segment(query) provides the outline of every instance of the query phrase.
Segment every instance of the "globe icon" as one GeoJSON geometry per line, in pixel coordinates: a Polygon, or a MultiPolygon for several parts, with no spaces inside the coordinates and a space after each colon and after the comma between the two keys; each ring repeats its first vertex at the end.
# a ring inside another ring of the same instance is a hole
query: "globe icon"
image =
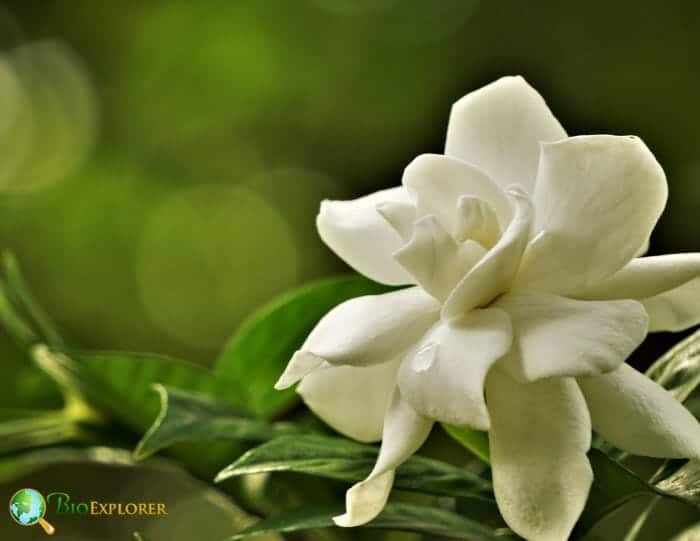
{"type": "Polygon", "coordinates": [[[23,526],[32,526],[38,524],[43,528],[46,533],[50,535],[54,533],[54,529],[44,518],[46,511],[46,502],[42,494],[34,489],[26,488],[18,491],[11,497],[9,506],[10,514],[17,523],[23,526]]]}

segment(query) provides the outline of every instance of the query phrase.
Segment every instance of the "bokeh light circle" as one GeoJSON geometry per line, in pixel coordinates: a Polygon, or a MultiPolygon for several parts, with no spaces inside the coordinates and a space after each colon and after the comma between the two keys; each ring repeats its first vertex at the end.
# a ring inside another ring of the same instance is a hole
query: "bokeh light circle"
{"type": "Polygon", "coordinates": [[[210,184],[184,189],[167,198],[149,218],[141,240],[137,272],[142,301],[153,323],[176,340],[191,347],[206,349],[218,348],[242,320],[261,304],[293,285],[297,279],[297,250],[294,237],[278,210],[256,192],[242,187],[210,184]]]}
{"type": "Polygon", "coordinates": [[[80,165],[91,148],[96,134],[97,118],[97,107],[91,84],[80,60],[68,47],[57,42],[45,41],[18,46],[0,57],[0,111],[4,116],[3,123],[11,123],[11,130],[0,125],[0,189],[7,191],[23,191],[46,187],[66,178],[80,165]]]}

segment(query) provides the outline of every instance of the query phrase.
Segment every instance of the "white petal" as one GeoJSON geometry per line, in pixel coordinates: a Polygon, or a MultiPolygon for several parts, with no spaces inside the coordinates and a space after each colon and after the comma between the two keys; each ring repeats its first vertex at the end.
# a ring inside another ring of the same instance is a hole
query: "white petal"
{"type": "Polygon", "coordinates": [[[484,256],[458,284],[447,299],[442,310],[443,319],[452,319],[466,313],[476,307],[484,306],[509,288],[517,270],[530,233],[533,213],[532,204],[528,196],[513,187],[509,193],[515,201],[515,214],[511,222],[496,245],[484,256]]]}
{"type": "Polygon", "coordinates": [[[462,161],[441,155],[426,154],[416,157],[406,168],[403,177],[403,185],[416,196],[419,215],[432,214],[436,216],[446,230],[452,234],[456,233],[458,227],[457,218],[457,202],[462,195],[472,196],[485,201],[492,206],[502,227],[506,226],[512,214],[509,201],[502,189],[480,170],[462,161]]]}
{"type": "Polygon", "coordinates": [[[411,284],[411,278],[396,262],[391,255],[403,244],[401,237],[377,211],[376,206],[388,202],[413,203],[405,188],[400,187],[377,192],[354,200],[344,201],[323,201],[316,223],[318,231],[323,241],[345,262],[359,272],[378,282],[393,285],[411,284]]]}
{"type": "Polygon", "coordinates": [[[420,289],[414,287],[379,295],[362,296],[348,300],[335,307],[323,317],[309,335],[299,352],[294,355],[276,387],[281,389],[291,386],[299,379],[318,367],[324,361],[336,365],[366,366],[385,362],[398,356],[416,343],[427,329],[437,320],[439,307],[435,300],[420,289]]]}
{"type": "Polygon", "coordinates": [[[472,241],[464,243],[458,243],[449,235],[432,215],[428,215],[415,222],[412,237],[407,244],[395,253],[394,257],[429,294],[440,301],[445,300],[456,284],[483,256],[486,252],[480,245],[472,241]]]}
{"type": "Polygon", "coordinates": [[[515,183],[522,185],[532,194],[534,186],[539,154],[539,143],[559,140],[566,137],[566,133],[549,109],[541,96],[521,77],[504,77],[463,97],[453,105],[448,127],[445,153],[475,165],[484,171],[503,188],[515,183]]]}
{"type": "Polygon", "coordinates": [[[412,236],[414,223],[417,218],[417,209],[412,203],[390,202],[386,202],[377,206],[377,210],[380,214],[394,229],[400,236],[404,242],[408,241],[412,236]]]}
{"type": "Polygon", "coordinates": [[[440,322],[428,333],[414,351],[409,353],[401,365],[398,380],[402,395],[416,411],[437,421],[482,430],[489,430],[489,419],[484,398],[484,382],[488,371],[494,362],[499,359],[509,350],[512,340],[512,327],[508,315],[500,309],[473,310],[463,318],[449,322],[440,322]]]}
{"type": "Polygon", "coordinates": [[[587,401],[594,428],[598,433],[615,446],[637,455],[670,458],[700,458],[700,425],[690,412],[669,392],[630,366],[624,364],[614,372],[596,377],[579,378],[579,384],[587,401]]]}
{"type": "Polygon", "coordinates": [[[486,392],[491,422],[489,436],[494,490],[499,509],[507,524],[520,536],[533,541],[562,541],[568,538],[585,505],[593,476],[586,454],[590,446],[591,424],[584,399],[574,380],[570,378],[554,378],[523,384],[517,382],[495,367],[487,378],[486,392]]]}
{"type": "Polygon", "coordinates": [[[534,198],[536,213],[533,233],[535,237],[526,250],[516,286],[525,289],[537,289],[570,296],[582,292],[621,269],[636,255],[650,234],[665,205],[667,188],[664,172],[644,143],[637,138],[597,135],[570,138],[560,142],[543,145],[534,198]]]}
{"type": "Polygon", "coordinates": [[[338,526],[349,527],[359,526],[368,522],[377,516],[385,506],[393,483],[395,469],[420,448],[429,435],[433,422],[417,413],[402,399],[397,388],[386,414],[380,452],[374,468],[367,479],[354,485],[346,494],[346,513],[333,519],[338,526]]]}
{"type": "Polygon", "coordinates": [[[497,242],[501,235],[501,229],[495,212],[491,206],[483,200],[472,196],[462,196],[458,199],[457,206],[457,222],[455,238],[460,241],[464,241],[468,239],[472,239],[486,247],[490,248],[497,242]]]}
{"type": "Polygon", "coordinates": [[[306,376],[322,366],[325,362],[324,359],[307,351],[298,350],[293,355],[282,374],[273,387],[277,390],[282,390],[287,389],[306,376]]]}
{"type": "Polygon", "coordinates": [[[494,305],[508,313],[512,320],[514,335],[513,354],[504,365],[512,376],[522,380],[531,381],[554,376],[574,376],[596,374],[612,371],[622,364],[646,336],[648,317],[641,303],[633,300],[597,301],[581,301],[538,292],[511,292],[500,298],[494,305]]]}
{"type": "Polygon", "coordinates": [[[674,289],[700,276],[700,253],[682,253],[666,255],[645,257],[634,259],[623,268],[609,278],[594,285],[578,296],[587,299],[620,299],[624,298],[645,299],[674,289]]]}
{"type": "Polygon", "coordinates": [[[396,375],[400,362],[400,358],[385,363],[364,367],[326,365],[303,378],[297,389],[307,406],[320,418],[340,433],[357,440],[365,442],[378,441],[381,437],[385,413],[396,385],[396,375]]]}
{"type": "Polygon", "coordinates": [[[643,300],[643,304],[649,315],[650,321],[650,332],[668,331],[675,332],[681,331],[700,323],[700,278],[689,281],[685,284],[666,292],[643,300]]]}

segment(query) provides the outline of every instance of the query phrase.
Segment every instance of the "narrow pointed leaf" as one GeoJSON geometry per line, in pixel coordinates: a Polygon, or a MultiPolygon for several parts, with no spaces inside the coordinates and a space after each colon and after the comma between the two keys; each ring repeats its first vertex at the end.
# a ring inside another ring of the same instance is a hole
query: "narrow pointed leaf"
{"type": "Polygon", "coordinates": [[[200,440],[205,441],[223,440],[234,441],[242,440],[255,442],[266,441],[280,435],[304,432],[301,428],[291,423],[272,423],[246,415],[239,410],[205,395],[168,387],[155,383],[154,388],[160,396],[160,413],[152,425],[139,443],[135,451],[136,458],[141,459],[179,442],[200,440]]]}
{"type": "Polygon", "coordinates": [[[145,431],[159,412],[159,402],[156,394],[152,392],[152,384],[160,383],[218,396],[225,400],[226,396],[233,391],[210,372],[196,365],[175,359],[157,355],[121,352],[75,352],[68,354],[50,352],[46,347],[34,354],[38,364],[60,383],[75,389],[93,405],[136,430],[145,431]]]}
{"type": "MultiPolygon", "coordinates": [[[[152,390],[152,384],[160,383],[217,397],[224,402],[237,402],[230,397],[236,396],[235,387],[206,370],[193,364],[162,356],[121,352],[90,353],[78,352],[68,354],[51,352],[43,346],[33,349],[36,362],[60,384],[76,391],[96,409],[107,417],[118,421],[140,434],[146,432],[156,418],[160,409],[158,397],[152,390]]],[[[233,457],[239,456],[243,449],[235,442],[192,442],[173,448],[173,452],[181,459],[190,470],[202,477],[210,477],[233,457]]]]}
{"type": "Polygon", "coordinates": [[[585,508],[571,537],[573,541],[582,539],[598,522],[630,501],[639,498],[649,498],[657,496],[700,509],[699,490],[697,486],[699,476],[696,463],[688,463],[685,472],[669,482],[665,481],[656,485],[648,483],[631,471],[599,450],[593,449],[588,454],[594,473],[594,482],[585,508]]]}
{"type": "MultiPolygon", "coordinates": [[[[378,517],[361,528],[405,531],[466,541],[493,541],[519,538],[507,529],[491,529],[453,512],[432,506],[425,506],[400,503],[389,503],[378,517]]],[[[334,527],[333,517],[343,513],[342,506],[315,509],[303,509],[290,512],[259,522],[231,537],[228,541],[235,541],[258,535],[269,533],[289,533],[313,529],[334,527]]]]}
{"type": "Polygon", "coordinates": [[[79,423],[67,416],[63,410],[59,410],[37,415],[33,415],[23,418],[15,418],[0,423],[0,455],[7,454],[22,450],[79,440],[84,437],[84,432],[79,423]]]}
{"type": "MultiPolygon", "coordinates": [[[[377,458],[377,447],[356,443],[346,439],[315,435],[282,436],[248,451],[235,462],[220,472],[216,480],[221,481],[232,477],[256,473],[288,471],[315,475],[351,483],[365,478],[371,470],[377,458]]],[[[467,471],[446,463],[418,456],[414,456],[398,468],[394,487],[400,489],[447,496],[475,498],[492,502],[488,494],[491,488],[489,482],[467,471]]]]}
{"type": "MultiPolygon", "coordinates": [[[[112,466],[133,466],[137,464],[129,450],[103,446],[94,446],[92,447],[52,447],[28,451],[0,459],[0,483],[9,483],[19,478],[53,465],[74,464],[98,464],[112,466]]],[[[173,463],[162,459],[152,459],[147,463],[149,467],[167,472],[180,471],[173,463]]]]}

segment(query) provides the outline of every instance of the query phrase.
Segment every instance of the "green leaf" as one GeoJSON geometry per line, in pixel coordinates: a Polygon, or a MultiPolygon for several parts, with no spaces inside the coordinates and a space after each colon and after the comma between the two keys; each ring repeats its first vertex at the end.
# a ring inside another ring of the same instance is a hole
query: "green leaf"
{"type": "Polygon", "coordinates": [[[0,455],[31,448],[58,444],[81,439],[84,433],[80,425],[61,410],[46,412],[39,415],[33,415],[22,418],[16,418],[0,423],[0,455]]]}
{"type": "Polygon", "coordinates": [[[243,382],[238,404],[263,417],[273,417],[293,405],[299,399],[294,390],[276,391],[274,385],[294,352],[301,346],[306,337],[323,315],[339,303],[358,296],[384,293],[392,289],[357,275],[330,278],[309,284],[294,290],[260,309],[244,322],[225,347],[217,362],[216,372],[228,381],[243,382]]]}
{"type": "MultiPolygon", "coordinates": [[[[215,481],[219,482],[237,476],[258,473],[288,471],[315,475],[353,483],[364,479],[370,472],[377,458],[377,448],[340,438],[309,434],[305,435],[282,436],[248,451],[235,462],[220,472],[215,481]]],[[[421,492],[437,495],[471,498],[481,500],[487,504],[494,503],[489,496],[491,483],[467,471],[446,463],[414,455],[397,469],[394,485],[397,489],[421,492]]]]}
{"type": "Polygon", "coordinates": [[[102,426],[102,419],[90,408],[83,402],[76,397],[68,397],[63,409],[48,410],[0,409],[0,455],[8,454],[27,449],[52,445],[74,441],[87,441],[91,439],[92,429],[102,426]]]}
{"type": "Polygon", "coordinates": [[[13,303],[38,332],[40,338],[54,349],[59,350],[65,349],[65,343],[52,320],[46,312],[35,299],[25,282],[14,254],[6,251],[2,255],[2,264],[5,275],[8,293],[13,303]]]}
{"type": "Polygon", "coordinates": [[[679,401],[684,402],[700,384],[700,330],[696,332],[676,345],[654,363],[646,372],[647,376],[661,385],[672,393],[679,401]]]}
{"type": "MultiPolygon", "coordinates": [[[[378,517],[361,528],[405,531],[467,541],[494,541],[508,539],[518,539],[510,530],[504,529],[493,530],[451,511],[435,507],[400,503],[389,503],[378,517]]],[[[240,532],[228,540],[235,541],[253,536],[270,533],[289,533],[312,529],[334,527],[332,518],[345,512],[342,507],[328,507],[324,508],[294,510],[260,522],[240,532]]]]}
{"type": "Polygon", "coordinates": [[[139,532],[134,532],[133,535],[134,541],[148,541],[148,539],[139,532]]]}
{"type": "Polygon", "coordinates": [[[141,440],[135,451],[135,457],[141,459],[179,442],[198,440],[210,441],[215,440],[229,440],[266,441],[280,435],[304,432],[303,429],[291,423],[271,423],[245,415],[239,410],[205,395],[167,387],[155,383],[154,388],[160,396],[160,413],[151,427],[141,440]]]}
{"type": "Polygon", "coordinates": [[[671,541],[697,541],[700,537],[700,522],[686,529],[673,538],[671,541]]]}
{"type": "Polygon", "coordinates": [[[673,495],[686,501],[694,504],[700,508],[700,460],[690,460],[683,466],[672,474],[656,484],[657,489],[665,493],[673,495]]]}
{"type": "MultiPolygon", "coordinates": [[[[249,526],[256,520],[240,508],[228,497],[210,484],[192,478],[174,461],[158,458],[152,458],[145,462],[136,462],[130,450],[112,447],[97,446],[80,448],[68,447],[55,447],[35,450],[0,459],[0,483],[6,484],[51,466],[59,466],[67,464],[92,465],[115,467],[148,469],[173,478],[179,478],[187,483],[184,488],[189,496],[196,495],[205,499],[230,521],[231,527],[237,529],[249,526]]],[[[283,541],[277,536],[270,536],[268,541],[283,541]]],[[[190,529],[195,530],[196,525],[190,529]]]]}
{"type": "Polygon", "coordinates": [[[448,435],[483,461],[490,464],[490,456],[488,434],[487,432],[440,423],[448,435]]]}
{"type": "Polygon", "coordinates": [[[159,412],[159,401],[152,389],[153,384],[160,383],[195,391],[203,392],[225,399],[232,391],[210,372],[196,365],[163,356],[121,352],[73,352],[69,354],[51,352],[46,346],[38,346],[32,351],[36,362],[59,383],[74,389],[100,410],[139,432],[146,431],[159,412]]]}
{"type": "Polygon", "coordinates": [[[630,501],[642,497],[650,498],[658,496],[700,509],[700,500],[697,495],[700,490],[697,486],[698,478],[697,463],[688,463],[695,465],[670,482],[665,481],[655,485],[648,483],[631,471],[599,450],[593,449],[588,454],[590,462],[594,472],[594,482],[584,510],[571,537],[572,540],[581,540],[601,520],[630,501]]]}
{"type": "MultiPolygon", "coordinates": [[[[33,450],[0,459],[0,483],[7,483],[52,465],[63,464],[101,464],[113,466],[134,466],[136,462],[129,450],[102,446],[76,448],[70,447],[55,447],[33,450]]],[[[177,469],[171,463],[158,459],[154,459],[148,463],[150,467],[155,467],[164,471],[173,471],[177,469]]]]}
{"type": "MultiPolygon", "coordinates": [[[[120,352],[110,353],[93,353],[77,352],[69,354],[52,352],[44,345],[33,348],[33,356],[38,364],[60,384],[75,390],[96,409],[107,416],[120,422],[140,434],[146,432],[156,418],[160,409],[158,397],[152,390],[153,384],[160,383],[217,397],[226,402],[234,402],[235,388],[210,372],[196,365],[163,356],[120,352]]],[[[173,454],[185,463],[189,470],[203,478],[210,478],[232,457],[239,456],[243,449],[233,442],[221,442],[214,444],[207,442],[192,442],[172,449],[173,454]]]]}

